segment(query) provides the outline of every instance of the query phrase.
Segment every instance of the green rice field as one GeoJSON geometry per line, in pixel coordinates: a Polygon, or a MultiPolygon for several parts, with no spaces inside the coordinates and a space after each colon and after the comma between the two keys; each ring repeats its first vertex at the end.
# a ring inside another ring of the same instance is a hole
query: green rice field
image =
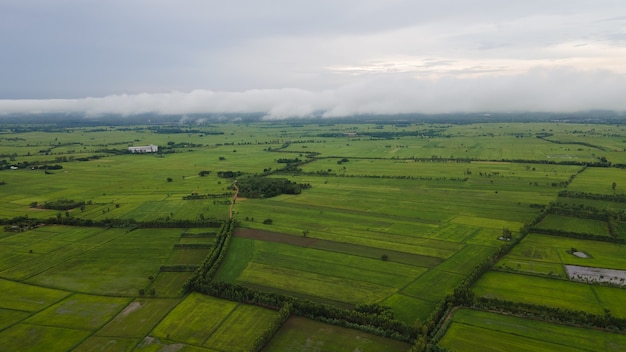
{"type": "Polygon", "coordinates": [[[451,350],[468,351],[598,351],[620,351],[626,349],[626,337],[620,334],[553,324],[511,316],[465,309],[460,309],[455,312],[450,326],[444,338],[440,341],[440,345],[451,350]]]}
{"type": "MultiPolygon", "coordinates": [[[[275,319],[278,311],[181,290],[218,244],[219,225],[229,220],[235,180],[249,177],[282,178],[307,186],[298,194],[282,194],[269,198],[249,198],[239,195],[234,204],[232,218],[237,227],[213,279],[351,310],[364,303],[390,307],[395,319],[419,330],[442,302],[481,265],[509,243],[503,234],[523,239],[472,284],[473,295],[626,318],[624,290],[614,286],[568,281],[564,265],[626,270],[625,245],[616,242],[626,237],[625,193],[626,135],[619,126],[594,123],[505,122],[452,124],[417,121],[316,121],[303,123],[292,121],[221,122],[196,125],[175,124],[60,126],[49,124],[0,124],[0,215],[5,231],[0,232],[0,344],[24,350],[48,351],[49,345],[60,351],[248,351],[275,319]],[[541,213],[553,201],[573,209],[591,208],[612,213],[610,221],[541,213]],[[526,233],[526,225],[538,219],[536,230],[599,235],[608,242],[526,233]],[[160,153],[129,154],[128,146],[159,144],[160,153]],[[573,248],[588,255],[584,259],[571,254],[573,248]],[[576,197],[558,195],[563,189],[576,193],[576,197]],[[68,209],[57,207],[65,202],[74,202],[68,209]]],[[[594,350],[595,345],[609,351],[623,349],[622,335],[527,320],[480,311],[457,309],[439,346],[455,350],[594,350]]],[[[262,351],[304,350],[407,351],[411,344],[292,315],[262,351]]]]}

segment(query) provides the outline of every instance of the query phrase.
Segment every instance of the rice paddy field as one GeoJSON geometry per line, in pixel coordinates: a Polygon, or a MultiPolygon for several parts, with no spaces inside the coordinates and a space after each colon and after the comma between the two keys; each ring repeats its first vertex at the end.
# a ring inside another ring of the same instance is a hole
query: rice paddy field
{"type": "Polygon", "coordinates": [[[450,326],[444,338],[440,341],[440,345],[451,350],[464,351],[601,351],[623,351],[626,347],[626,338],[620,334],[560,325],[493,313],[464,309],[460,309],[455,312],[450,326]]]}
{"type": "MultiPolygon", "coordinates": [[[[136,350],[247,351],[276,316],[277,311],[192,293],[184,296],[181,289],[216,244],[217,227],[194,226],[206,219],[228,221],[234,179],[219,176],[230,170],[239,178],[257,174],[311,185],[299,194],[284,194],[265,199],[237,198],[232,215],[238,226],[214,279],[351,309],[360,303],[390,306],[395,318],[409,325],[419,325],[475,268],[507,243],[501,236],[507,232],[518,239],[522,227],[539,217],[543,208],[555,201],[617,212],[626,210],[618,195],[624,195],[624,168],[583,166],[604,160],[625,165],[626,134],[621,126],[566,123],[477,123],[461,125],[442,123],[363,123],[318,121],[313,123],[276,122],[62,127],[50,125],[0,126],[0,219],[6,219],[5,231],[0,233],[0,343],[24,350],[124,351],[136,350]],[[70,220],[169,224],[165,227],[68,226],[70,220]],[[128,146],[158,144],[161,153],[128,154],[128,146]],[[565,198],[558,195],[563,190],[613,197],[602,199],[565,198]],[[64,200],[80,201],[84,205],[66,209],[46,209],[45,204],[64,200]],[[11,218],[32,220],[35,226],[26,228],[10,223],[11,218]],[[302,162],[294,169],[280,171],[295,157],[302,162]],[[191,227],[173,227],[177,221],[192,223],[191,227]]],[[[623,288],[567,280],[564,265],[625,270],[624,245],[530,233],[472,286],[475,295],[602,314],[608,309],[614,316],[626,318],[623,288]],[[589,255],[585,259],[566,252],[574,248],[589,255]]],[[[459,309],[440,345],[452,349],[471,345],[470,336],[480,333],[494,350],[585,350],[587,345],[573,346],[564,336],[579,334],[570,327],[543,325],[533,328],[524,319],[459,309]]],[[[354,350],[367,351],[408,351],[410,344],[292,316],[262,351],[354,350]]],[[[611,237],[608,222],[549,213],[536,228],[611,237]]],[[[615,334],[579,329],[607,350],[619,350],[623,343],[615,334]]],[[[619,236],[626,238],[623,218],[614,222],[619,236]]]]}

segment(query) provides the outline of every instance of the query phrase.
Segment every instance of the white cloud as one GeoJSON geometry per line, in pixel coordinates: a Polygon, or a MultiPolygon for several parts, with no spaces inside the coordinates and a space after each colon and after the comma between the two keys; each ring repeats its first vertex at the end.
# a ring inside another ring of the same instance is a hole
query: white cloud
{"type": "Polygon", "coordinates": [[[291,117],[306,117],[320,114],[325,117],[333,117],[370,114],[531,111],[570,112],[598,109],[626,111],[626,102],[623,98],[623,93],[626,89],[626,75],[609,71],[593,70],[583,71],[565,67],[537,67],[520,74],[502,75],[481,75],[464,78],[448,75],[430,79],[418,79],[401,76],[373,75],[365,79],[333,89],[316,91],[300,89],[260,89],[235,92],[201,90],[153,94],[115,95],[98,98],[52,100],[0,100],[0,111],[4,114],[49,112],[75,112],[93,116],[104,114],[115,114],[130,115],[146,113],[168,114],[221,113],[264,113],[267,119],[279,119],[291,117]]]}

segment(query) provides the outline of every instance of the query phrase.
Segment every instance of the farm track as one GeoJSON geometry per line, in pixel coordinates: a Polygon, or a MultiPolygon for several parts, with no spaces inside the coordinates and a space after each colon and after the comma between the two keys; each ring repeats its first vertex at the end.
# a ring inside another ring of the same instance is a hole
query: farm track
{"type": "Polygon", "coordinates": [[[233,183],[234,189],[235,187],[235,192],[232,199],[229,209],[229,220],[232,220],[233,218],[233,209],[238,195],[239,189],[236,183],[233,183]]]}

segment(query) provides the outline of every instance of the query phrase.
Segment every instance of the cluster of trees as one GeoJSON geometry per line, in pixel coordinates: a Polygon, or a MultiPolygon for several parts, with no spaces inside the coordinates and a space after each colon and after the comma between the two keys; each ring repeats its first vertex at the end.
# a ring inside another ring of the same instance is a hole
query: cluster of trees
{"type": "MultiPolygon", "coordinates": [[[[626,203],[626,195],[622,194],[612,194],[614,195],[606,194],[599,194],[583,192],[563,190],[558,193],[559,197],[578,198],[583,199],[602,200],[626,203]]],[[[612,184],[616,184],[615,182],[612,184]]]]}
{"type": "Polygon", "coordinates": [[[547,235],[558,236],[597,241],[609,242],[621,244],[626,244],[626,239],[610,236],[605,236],[588,233],[580,232],[573,232],[556,229],[550,229],[533,227],[531,230],[536,233],[545,234],[547,235]]]}
{"type": "Polygon", "coordinates": [[[302,161],[302,160],[296,157],[297,158],[282,158],[276,159],[276,162],[279,163],[283,163],[287,164],[294,163],[298,163],[302,161]]]}
{"type": "Polygon", "coordinates": [[[503,312],[503,313],[538,319],[545,321],[557,323],[614,330],[622,332],[626,330],[626,319],[614,317],[609,310],[605,309],[603,314],[596,314],[580,311],[575,311],[562,308],[545,306],[536,304],[516,302],[493,298],[479,297],[473,305],[473,307],[487,310],[503,312]]]}
{"type": "Polygon", "coordinates": [[[197,288],[202,286],[204,283],[211,282],[212,279],[224,258],[234,230],[235,224],[232,220],[221,225],[216,237],[216,242],[212,250],[199,267],[192,278],[184,285],[183,289],[186,293],[192,290],[198,290],[197,288]]]}
{"type": "Polygon", "coordinates": [[[303,189],[307,189],[312,186],[309,184],[299,184],[291,181],[285,178],[270,178],[258,176],[252,176],[238,180],[239,193],[242,197],[251,198],[268,198],[283,194],[300,194],[303,189]]]}
{"type": "Polygon", "coordinates": [[[217,174],[217,176],[221,178],[225,178],[230,179],[238,177],[242,175],[242,172],[240,171],[218,171],[217,174]]]}
{"type": "Polygon", "coordinates": [[[144,228],[187,228],[210,227],[218,227],[223,225],[224,221],[220,219],[214,218],[206,218],[202,219],[184,219],[166,220],[162,219],[150,220],[141,222],[137,222],[138,226],[144,228]]]}
{"type": "Polygon", "coordinates": [[[213,231],[210,232],[201,232],[197,233],[185,232],[181,233],[181,238],[205,238],[209,237],[213,238],[217,236],[217,232],[213,231]]]}
{"type": "MultiPolygon", "coordinates": [[[[88,203],[84,201],[80,201],[65,199],[58,199],[60,200],[47,201],[42,204],[33,201],[30,205],[31,208],[49,209],[58,210],[69,210],[83,207],[88,203]]],[[[88,202],[91,204],[91,201],[88,202]]]]}
{"type": "Polygon", "coordinates": [[[183,264],[180,264],[176,265],[164,265],[160,266],[160,272],[194,272],[199,269],[199,265],[183,264]]]}
{"type": "Polygon", "coordinates": [[[214,193],[204,194],[192,193],[191,195],[183,196],[182,199],[185,200],[197,200],[206,199],[223,198],[232,197],[234,193],[230,192],[226,192],[222,193],[214,193]]]}
{"type": "Polygon", "coordinates": [[[177,249],[210,249],[214,246],[213,245],[208,243],[176,243],[178,244],[174,244],[174,248],[177,249]]]}
{"type": "Polygon", "coordinates": [[[58,169],[62,169],[62,166],[57,164],[52,164],[59,161],[51,161],[47,162],[41,161],[21,161],[16,163],[8,161],[4,159],[0,161],[0,169],[8,170],[13,166],[22,169],[30,168],[31,169],[41,169],[45,170],[48,169],[53,170],[58,169]]]}
{"type": "MultiPolygon", "coordinates": [[[[468,179],[468,177],[439,177],[421,176],[399,175],[348,175],[344,174],[328,173],[338,177],[357,178],[363,178],[386,179],[405,179],[409,180],[432,181],[445,181],[466,182],[468,179]]],[[[312,174],[321,174],[319,173],[313,172],[312,174]]]]}
{"type": "Polygon", "coordinates": [[[221,131],[209,131],[190,128],[170,127],[157,126],[147,128],[155,133],[164,134],[178,134],[182,133],[187,134],[192,133],[196,134],[213,135],[222,135],[225,133],[221,131]]]}
{"type": "Polygon", "coordinates": [[[251,351],[257,352],[262,350],[265,346],[273,337],[280,328],[287,320],[291,316],[293,308],[290,303],[285,303],[279,310],[277,315],[267,328],[261,332],[260,336],[257,337],[251,347],[251,351]]]}
{"type": "Polygon", "coordinates": [[[50,217],[45,219],[39,218],[31,218],[27,216],[19,216],[12,218],[0,218],[0,225],[16,226],[20,228],[32,228],[42,224],[59,224],[75,226],[117,228],[127,228],[131,231],[137,228],[180,228],[219,227],[223,225],[225,221],[215,218],[208,218],[195,220],[187,219],[181,219],[166,221],[161,219],[139,222],[134,219],[113,219],[109,218],[100,220],[84,219],[72,216],[60,217],[50,217]]]}

